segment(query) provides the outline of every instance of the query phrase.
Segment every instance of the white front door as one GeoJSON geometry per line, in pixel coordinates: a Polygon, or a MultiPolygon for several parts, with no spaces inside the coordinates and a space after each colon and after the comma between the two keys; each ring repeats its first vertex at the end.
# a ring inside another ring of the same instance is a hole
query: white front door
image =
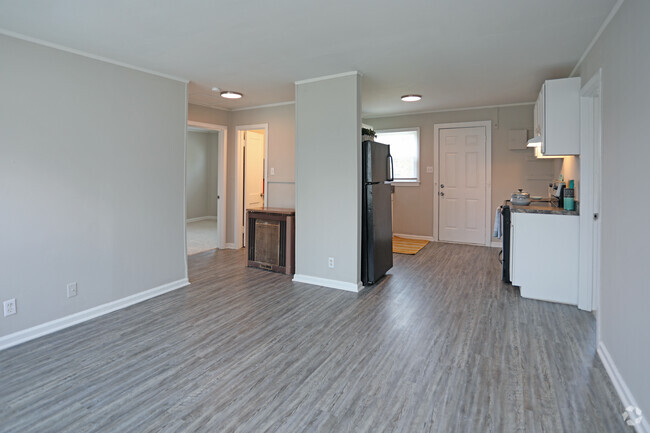
{"type": "Polygon", "coordinates": [[[439,189],[438,193],[439,207],[439,240],[444,241],[485,245],[486,236],[486,171],[485,167],[486,155],[486,127],[468,127],[464,128],[439,129],[439,189]]]}
{"type": "MultiPolygon", "coordinates": [[[[247,209],[264,207],[264,165],[265,151],[264,147],[265,143],[264,131],[256,131],[250,130],[245,132],[245,143],[244,150],[245,154],[244,163],[244,205],[243,214],[245,219],[247,209]]],[[[243,221],[244,229],[244,234],[246,233],[245,221],[243,221]]],[[[246,244],[246,235],[244,235],[244,246],[246,244]]]]}

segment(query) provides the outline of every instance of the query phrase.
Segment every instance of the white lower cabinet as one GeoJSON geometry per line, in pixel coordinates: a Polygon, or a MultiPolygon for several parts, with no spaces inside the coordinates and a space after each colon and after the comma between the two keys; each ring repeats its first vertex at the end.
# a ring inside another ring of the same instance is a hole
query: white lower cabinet
{"type": "Polygon", "coordinates": [[[574,215],[566,215],[523,213],[512,213],[511,224],[511,255],[510,260],[512,285],[520,286],[521,296],[527,298],[562,303],[577,305],[578,297],[579,227],[579,217],[574,215]]]}

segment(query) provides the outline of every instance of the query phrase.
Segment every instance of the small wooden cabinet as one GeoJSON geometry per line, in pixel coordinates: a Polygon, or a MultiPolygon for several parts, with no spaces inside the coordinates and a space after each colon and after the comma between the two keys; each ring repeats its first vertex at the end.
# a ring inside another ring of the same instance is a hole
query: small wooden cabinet
{"type": "Polygon", "coordinates": [[[295,210],[278,208],[247,209],[248,237],[248,266],[286,274],[293,274],[295,270],[295,210]]]}
{"type": "Polygon", "coordinates": [[[548,80],[543,84],[534,108],[534,135],[541,137],[541,155],[548,156],[579,155],[580,151],[580,77],[548,80]]]}

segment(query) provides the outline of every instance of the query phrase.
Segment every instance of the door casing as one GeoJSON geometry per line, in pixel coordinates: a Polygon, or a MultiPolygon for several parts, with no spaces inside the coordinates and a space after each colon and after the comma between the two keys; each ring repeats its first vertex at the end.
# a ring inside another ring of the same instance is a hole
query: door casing
{"type": "Polygon", "coordinates": [[[598,342],[600,340],[600,318],[599,313],[601,245],[601,217],[602,161],[602,125],[601,118],[602,108],[601,69],[582,87],[580,92],[581,100],[580,171],[580,247],[578,308],[589,311],[596,310],[598,342]],[[594,220],[595,213],[599,214],[598,220],[594,220]]]}
{"type": "MultiPolygon", "coordinates": [[[[227,143],[227,127],[222,125],[199,122],[188,120],[187,125],[190,126],[219,132],[217,150],[218,167],[217,182],[217,193],[218,197],[217,202],[217,248],[222,249],[226,247],[226,199],[227,183],[227,148],[225,144],[227,143]]],[[[185,254],[187,257],[187,235],[185,235],[185,240],[186,250],[185,254]]],[[[187,200],[185,196],[184,201],[187,200]]]]}
{"type": "Polygon", "coordinates": [[[440,130],[445,129],[484,127],[486,132],[485,155],[485,218],[486,232],[484,245],[491,246],[492,234],[492,229],[491,224],[492,220],[491,183],[491,153],[492,146],[491,142],[492,132],[492,121],[483,121],[437,124],[434,125],[434,179],[433,206],[434,210],[433,215],[433,237],[435,241],[439,241],[439,210],[440,206],[439,202],[440,198],[439,194],[440,190],[439,183],[440,161],[439,151],[440,145],[439,140],[440,134],[440,130]]]}

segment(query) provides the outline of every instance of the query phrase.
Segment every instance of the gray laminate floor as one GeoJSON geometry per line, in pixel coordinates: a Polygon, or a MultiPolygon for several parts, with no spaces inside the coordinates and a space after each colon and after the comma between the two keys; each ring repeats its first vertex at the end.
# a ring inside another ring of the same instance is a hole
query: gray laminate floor
{"type": "Polygon", "coordinates": [[[592,315],[568,306],[521,299],[517,290],[500,282],[496,248],[431,243],[416,256],[396,255],[394,270],[377,285],[361,295],[291,282],[290,277],[245,267],[245,252],[228,250],[206,252],[190,257],[191,286],[30,342],[0,352],[0,431],[5,432],[196,432],[629,432],[621,420],[622,407],[594,350],[595,323],[592,315]]]}

